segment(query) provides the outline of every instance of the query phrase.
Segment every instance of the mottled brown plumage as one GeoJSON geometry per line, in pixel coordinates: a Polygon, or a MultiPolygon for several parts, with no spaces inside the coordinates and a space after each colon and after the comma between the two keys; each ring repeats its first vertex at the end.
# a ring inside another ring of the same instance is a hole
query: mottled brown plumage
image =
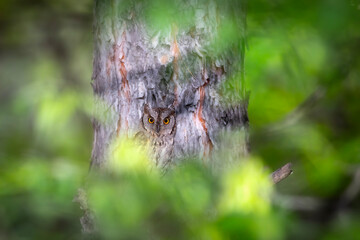
{"type": "Polygon", "coordinates": [[[174,137],[176,132],[176,117],[175,112],[173,108],[153,108],[145,104],[141,120],[142,130],[135,137],[144,141],[149,144],[150,156],[154,162],[156,166],[164,170],[165,170],[171,165],[173,158],[174,137]]]}

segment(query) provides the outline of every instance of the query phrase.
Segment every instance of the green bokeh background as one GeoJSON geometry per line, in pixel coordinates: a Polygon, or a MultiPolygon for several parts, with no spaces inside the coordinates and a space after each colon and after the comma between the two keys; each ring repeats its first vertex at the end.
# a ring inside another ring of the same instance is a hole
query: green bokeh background
{"type": "MultiPolygon", "coordinates": [[[[89,202],[99,217],[100,232],[98,238],[109,239],[143,239],[151,236],[155,239],[340,239],[356,239],[360,234],[359,168],[360,156],[360,27],[360,2],[355,0],[288,1],[284,0],[270,1],[255,0],[247,3],[247,29],[245,41],[235,27],[234,17],[230,15],[217,42],[219,52],[237,42],[245,42],[245,77],[246,89],[250,94],[249,110],[252,154],[248,162],[218,175],[213,175],[194,160],[163,178],[146,172],[142,167],[118,159],[145,159],[129,142],[119,142],[113,157],[115,166],[108,175],[88,179],[89,202]],[[294,174],[274,187],[267,180],[268,173],[290,161],[294,164],[294,174]]],[[[92,16],[93,4],[92,0],[72,1],[2,0],[0,7],[0,239],[80,239],[80,218],[83,213],[73,198],[87,179],[92,143],[92,89],[90,84],[92,68],[92,16]]],[[[146,16],[156,27],[166,27],[164,23],[176,21],[184,29],[191,21],[191,12],[177,14],[175,2],[157,0],[146,11],[146,16]]],[[[231,77],[227,84],[235,87],[243,72],[231,77]]],[[[236,95],[237,88],[227,87],[225,94],[236,95]]],[[[231,6],[239,1],[226,1],[231,6]]]]}

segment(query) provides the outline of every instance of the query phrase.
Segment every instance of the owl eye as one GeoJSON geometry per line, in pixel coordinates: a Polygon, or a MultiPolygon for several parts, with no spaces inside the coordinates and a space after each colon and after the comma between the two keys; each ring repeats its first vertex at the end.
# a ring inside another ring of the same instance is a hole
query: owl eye
{"type": "Polygon", "coordinates": [[[148,117],[148,121],[151,125],[152,124],[154,123],[154,119],[150,117],[149,119],[148,117]]]}
{"type": "Polygon", "coordinates": [[[170,119],[169,118],[165,118],[163,121],[164,124],[168,124],[170,121],[170,119]]]}

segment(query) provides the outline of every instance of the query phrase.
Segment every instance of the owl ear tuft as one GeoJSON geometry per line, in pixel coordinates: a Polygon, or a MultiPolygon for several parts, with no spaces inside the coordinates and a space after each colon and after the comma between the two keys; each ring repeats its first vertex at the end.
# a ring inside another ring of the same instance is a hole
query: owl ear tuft
{"type": "Polygon", "coordinates": [[[168,106],[168,110],[169,109],[173,111],[175,111],[175,108],[173,104],[171,104],[168,106]]]}
{"type": "Polygon", "coordinates": [[[144,111],[145,113],[149,113],[149,108],[148,104],[144,104],[144,111]]]}
{"type": "Polygon", "coordinates": [[[168,108],[171,112],[171,114],[175,114],[175,108],[173,104],[170,104],[168,107],[168,108]]]}

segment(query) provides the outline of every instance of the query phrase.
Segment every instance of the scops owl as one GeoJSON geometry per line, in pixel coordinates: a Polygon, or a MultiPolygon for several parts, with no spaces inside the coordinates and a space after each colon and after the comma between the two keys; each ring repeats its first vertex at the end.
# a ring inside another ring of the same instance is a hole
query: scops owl
{"type": "Polygon", "coordinates": [[[176,132],[176,116],[174,108],[153,108],[145,103],[143,113],[141,119],[141,123],[143,130],[136,135],[136,137],[146,141],[150,146],[151,155],[157,167],[166,170],[171,164],[173,156],[174,137],[176,132]]]}

